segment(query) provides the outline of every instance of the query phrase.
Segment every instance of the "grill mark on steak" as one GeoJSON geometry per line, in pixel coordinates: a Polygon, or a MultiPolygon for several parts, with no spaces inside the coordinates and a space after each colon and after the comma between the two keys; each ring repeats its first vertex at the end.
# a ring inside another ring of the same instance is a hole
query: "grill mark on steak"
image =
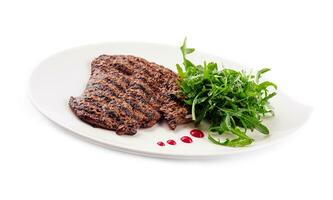
{"type": "Polygon", "coordinates": [[[102,126],[103,128],[107,127],[107,129],[115,130],[117,134],[123,135],[124,134],[132,135],[136,133],[136,129],[139,128],[135,120],[134,120],[129,116],[128,116],[122,111],[118,105],[114,104],[104,104],[100,101],[101,99],[96,98],[96,96],[85,97],[85,101],[89,103],[89,104],[90,105],[86,107],[92,107],[102,113],[102,126]]]}
{"type": "Polygon", "coordinates": [[[116,100],[115,96],[111,97],[106,96],[104,95],[99,92],[97,93],[93,93],[94,97],[97,97],[100,104],[105,105],[113,105],[115,106],[126,115],[131,115],[134,113],[128,109],[130,108],[126,108],[123,101],[116,100]]]}
{"type": "Polygon", "coordinates": [[[120,90],[123,92],[127,91],[126,90],[127,85],[122,84],[124,83],[119,82],[119,80],[115,79],[111,80],[110,78],[106,78],[105,81],[109,83],[114,85],[115,86],[120,90]]]}
{"type": "Polygon", "coordinates": [[[133,73],[132,70],[128,68],[124,65],[120,63],[116,63],[112,66],[121,72],[122,73],[127,75],[131,75],[133,73]]]}
{"type": "Polygon", "coordinates": [[[147,122],[151,121],[153,116],[159,119],[160,115],[153,109],[155,108],[149,107],[146,103],[146,101],[142,102],[143,101],[139,101],[136,99],[142,99],[142,97],[140,96],[134,96],[133,93],[127,93],[124,95],[119,89],[119,88],[114,85],[109,83],[110,82],[104,82],[104,79],[100,82],[95,84],[96,88],[100,89],[101,90],[105,92],[102,94],[108,97],[110,96],[114,96],[122,99],[132,107],[132,109],[137,110],[139,113],[136,112],[137,115],[142,115],[137,117],[136,118],[144,120],[145,123],[142,124],[142,127],[147,127],[152,126],[147,122]],[[144,117],[141,116],[143,115],[144,117]]]}
{"type": "MultiPolygon", "coordinates": [[[[146,89],[141,89],[145,86],[140,85],[139,87],[138,84],[134,84],[131,88],[131,86],[126,86],[129,88],[124,88],[124,86],[120,86],[121,84],[116,82],[116,81],[111,80],[107,80],[106,86],[111,89],[114,89],[114,87],[119,91],[120,91],[119,93],[115,93],[114,90],[112,91],[116,96],[120,97],[121,92],[125,92],[126,96],[136,96],[134,97],[144,101],[143,103],[147,103],[147,95],[149,95],[153,92],[146,89]],[[138,88],[142,90],[146,91],[147,94],[140,93],[140,91],[135,90],[138,88]]],[[[122,98],[125,99],[125,97],[122,98]]],[[[124,96],[123,94],[122,96],[124,96]]],[[[102,82],[103,84],[103,81],[102,82]]]]}
{"type": "MultiPolygon", "coordinates": [[[[105,114],[109,115],[109,111],[110,110],[106,109],[106,106],[101,104],[102,103],[97,102],[97,100],[96,96],[88,96],[90,97],[86,97],[85,100],[87,102],[89,102],[89,106],[92,111],[92,109],[96,110],[101,113],[105,113],[105,114]]],[[[120,116],[115,114],[116,113],[112,113],[111,115],[113,120],[117,121],[118,122],[123,123],[123,120],[120,116]]]]}
{"type": "Polygon", "coordinates": [[[98,103],[92,98],[86,98],[85,101],[90,103],[86,106],[90,108],[90,109],[94,109],[103,114],[100,114],[99,116],[105,124],[112,128],[109,128],[117,131],[117,124],[124,124],[125,118],[116,113],[114,109],[107,109],[100,104],[98,101],[98,103]],[[106,118],[109,117],[111,118],[106,118]]]}
{"type": "Polygon", "coordinates": [[[150,106],[141,102],[130,96],[128,96],[129,98],[125,100],[128,103],[135,109],[144,114],[146,118],[143,122],[140,127],[144,128],[153,126],[161,117],[161,115],[156,111],[150,108],[150,106]]]}
{"type": "Polygon", "coordinates": [[[143,85],[136,83],[132,84],[134,85],[130,85],[131,87],[131,89],[138,89],[142,91],[148,95],[150,95],[152,92],[148,90],[147,91],[147,87],[146,89],[143,85]]]}
{"type": "Polygon", "coordinates": [[[143,120],[145,121],[150,120],[145,116],[149,114],[147,114],[136,104],[129,104],[123,96],[121,96],[121,93],[116,93],[109,88],[106,90],[104,90],[95,94],[95,95],[99,96],[105,100],[107,101],[104,103],[110,103],[110,101],[114,101],[114,98],[117,98],[117,102],[119,102],[120,100],[121,107],[118,108],[122,110],[129,116],[134,116],[136,120],[143,120]],[[133,105],[137,106],[138,107],[133,107],[133,105]]]}
{"type": "MultiPolygon", "coordinates": [[[[105,117],[103,117],[102,110],[99,110],[99,109],[87,104],[83,105],[85,103],[77,101],[81,101],[72,97],[70,99],[70,106],[75,114],[81,119],[84,121],[88,122],[90,124],[95,127],[100,127],[109,129],[114,130],[116,130],[116,123],[112,124],[113,123],[108,123],[104,121],[105,117]]],[[[86,99],[86,102],[88,102],[88,99],[86,99]]]]}
{"type": "Polygon", "coordinates": [[[126,134],[131,135],[136,133],[136,129],[140,127],[151,127],[161,119],[166,119],[170,128],[175,129],[178,124],[185,123],[191,120],[186,117],[189,113],[189,108],[182,103],[182,98],[178,96],[179,90],[177,83],[178,75],[162,66],[134,56],[114,55],[102,55],[92,61],[91,76],[83,95],[75,98],[70,98],[69,104],[74,113],[82,120],[96,127],[115,130],[117,134],[126,134]]]}

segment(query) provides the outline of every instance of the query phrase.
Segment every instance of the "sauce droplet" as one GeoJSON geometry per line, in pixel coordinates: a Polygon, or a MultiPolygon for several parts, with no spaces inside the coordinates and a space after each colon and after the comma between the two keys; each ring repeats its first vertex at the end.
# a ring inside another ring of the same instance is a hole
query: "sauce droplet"
{"type": "Polygon", "coordinates": [[[181,141],[185,143],[192,143],[192,139],[191,138],[187,136],[183,136],[182,138],[181,136],[181,141]]]}
{"type": "Polygon", "coordinates": [[[157,145],[161,146],[165,146],[165,144],[164,143],[160,141],[161,142],[157,142],[157,145]]]}
{"type": "Polygon", "coordinates": [[[173,140],[169,140],[166,142],[170,145],[176,145],[176,142],[173,140]]]}
{"type": "Polygon", "coordinates": [[[194,129],[190,131],[190,133],[193,137],[202,138],[204,137],[204,133],[200,130],[196,129],[194,129]]]}

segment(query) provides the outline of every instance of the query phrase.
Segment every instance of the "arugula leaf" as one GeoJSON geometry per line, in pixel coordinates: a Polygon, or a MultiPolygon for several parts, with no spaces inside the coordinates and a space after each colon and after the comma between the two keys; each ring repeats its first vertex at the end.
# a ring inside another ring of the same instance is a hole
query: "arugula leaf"
{"type": "Polygon", "coordinates": [[[243,147],[247,145],[250,145],[253,141],[253,139],[239,138],[231,140],[227,139],[223,142],[220,141],[220,140],[213,138],[209,133],[208,138],[209,140],[215,144],[220,145],[232,147],[243,147]]]}
{"type": "Polygon", "coordinates": [[[187,38],[185,38],[182,46],[180,47],[184,60],[186,59],[186,55],[191,53],[195,51],[195,49],[193,48],[187,48],[187,43],[186,45],[187,41],[187,38]]]}
{"type": "Polygon", "coordinates": [[[275,115],[269,104],[269,100],[276,95],[276,92],[270,90],[272,89],[277,90],[277,85],[269,81],[260,82],[262,75],[271,69],[265,68],[261,69],[254,76],[253,74],[226,68],[219,70],[217,62],[205,62],[201,65],[196,65],[189,60],[187,56],[195,51],[195,48],[188,48],[186,37],[180,49],[183,57],[183,66],[177,64],[176,66],[180,79],[178,83],[185,98],[184,102],[188,105],[192,107],[192,119],[197,125],[203,120],[209,121],[210,125],[209,131],[214,132],[221,135],[225,133],[229,133],[235,136],[235,139],[227,139],[223,141],[218,140],[209,135],[209,140],[216,144],[233,147],[241,147],[251,144],[254,140],[246,134],[248,130],[256,130],[263,134],[269,134],[269,130],[262,122],[262,117],[268,114],[275,115]]]}
{"type": "Polygon", "coordinates": [[[256,79],[257,84],[262,75],[263,74],[271,70],[268,68],[264,68],[262,69],[257,72],[256,79]]]}
{"type": "Polygon", "coordinates": [[[185,72],[184,74],[183,70],[179,64],[176,65],[178,73],[178,74],[180,77],[181,78],[185,78],[185,72]]]}
{"type": "Polygon", "coordinates": [[[258,90],[261,91],[259,90],[265,89],[270,86],[275,87],[273,88],[277,89],[277,85],[271,82],[267,81],[263,82],[258,85],[258,90]]]}

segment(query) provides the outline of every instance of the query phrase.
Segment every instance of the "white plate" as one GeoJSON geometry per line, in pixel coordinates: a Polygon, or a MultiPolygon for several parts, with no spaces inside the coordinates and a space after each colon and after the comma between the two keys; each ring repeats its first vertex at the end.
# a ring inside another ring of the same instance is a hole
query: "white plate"
{"type": "MultiPolygon", "coordinates": [[[[181,55],[178,47],[155,44],[141,43],[118,42],[116,43],[107,43],[84,46],[64,51],[50,57],[41,63],[34,71],[30,80],[30,95],[34,105],[45,115],[51,120],[77,134],[104,146],[110,147],[117,150],[137,154],[149,156],[169,158],[195,158],[210,157],[242,152],[259,148],[268,145],[288,135],[303,125],[311,113],[311,108],[300,104],[279,92],[272,103],[275,108],[276,116],[265,121],[271,132],[270,136],[265,136],[259,133],[252,134],[256,141],[250,146],[243,148],[232,148],[215,145],[207,140],[207,135],[203,138],[193,138],[193,143],[187,144],[180,141],[180,136],[189,135],[189,131],[194,127],[191,124],[179,126],[175,131],[170,131],[164,123],[158,124],[151,128],[138,130],[138,133],[134,136],[118,136],[112,131],[94,128],[78,119],[71,111],[68,106],[68,101],[70,96],[80,96],[84,89],[90,74],[90,61],[101,54],[130,54],[138,56],[165,66],[175,71],[175,63],[181,63],[181,55]],[[167,144],[163,148],[155,144],[159,141],[166,142],[169,138],[176,141],[178,145],[172,146],[167,144]]],[[[240,68],[240,66],[224,59],[206,54],[197,52],[191,55],[191,60],[197,63],[207,60],[216,61],[223,64],[225,67],[240,68]]]]}

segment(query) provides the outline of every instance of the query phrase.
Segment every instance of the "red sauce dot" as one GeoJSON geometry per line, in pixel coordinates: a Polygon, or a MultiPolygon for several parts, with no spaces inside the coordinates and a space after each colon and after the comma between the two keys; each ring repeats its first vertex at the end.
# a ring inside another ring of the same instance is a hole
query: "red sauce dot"
{"type": "Polygon", "coordinates": [[[192,143],[192,139],[191,138],[187,136],[183,136],[182,138],[181,136],[181,141],[185,143],[192,143]]]}
{"type": "Polygon", "coordinates": [[[190,133],[193,137],[202,138],[204,137],[204,133],[200,130],[196,129],[194,129],[190,131],[190,133]]]}
{"type": "Polygon", "coordinates": [[[170,145],[176,145],[176,142],[173,140],[169,140],[166,142],[170,145]]]}
{"type": "Polygon", "coordinates": [[[161,141],[156,143],[158,144],[157,145],[161,146],[165,146],[165,144],[161,141]]]}

